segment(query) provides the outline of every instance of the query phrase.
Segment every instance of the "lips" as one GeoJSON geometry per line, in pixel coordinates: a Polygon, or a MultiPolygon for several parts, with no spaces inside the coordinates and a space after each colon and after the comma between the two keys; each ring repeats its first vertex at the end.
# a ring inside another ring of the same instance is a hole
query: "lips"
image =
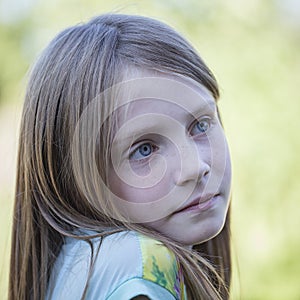
{"type": "Polygon", "coordinates": [[[217,196],[220,194],[214,194],[210,193],[195,199],[196,200],[190,201],[184,204],[185,205],[181,207],[174,213],[179,213],[183,211],[186,211],[191,210],[194,208],[196,209],[201,207],[205,207],[205,204],[209,202],[212,198],[217,196]]]}

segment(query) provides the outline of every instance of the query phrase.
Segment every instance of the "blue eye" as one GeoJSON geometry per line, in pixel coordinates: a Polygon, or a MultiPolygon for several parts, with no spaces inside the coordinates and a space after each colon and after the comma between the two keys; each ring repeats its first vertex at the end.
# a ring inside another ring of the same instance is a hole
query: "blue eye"
{"type": "Polygon", "coordinates": [[[208,130],[209,126],[209,124],[207,120],[203,120],[199,122],[196,124],[198,130],[202,132],[204,132],[208,130]]]}
{"type": "Polygon", "coordinates": [[[149,156],[153,153],[154,149],[153,145],[152,145],[149,143],[145,143],[141,145],[130,155],[130,157],[131,159],[138,160],[145,158],[149,156]]]}
{"type": "Polygon", "coordinates": [[[194,126],[191,131],[191,134],[193,135],[202,134],[200,133],[205,133],[210,127],[210,120],[206,119],[201,119],[203,120],[198,121],[194,126]]]}

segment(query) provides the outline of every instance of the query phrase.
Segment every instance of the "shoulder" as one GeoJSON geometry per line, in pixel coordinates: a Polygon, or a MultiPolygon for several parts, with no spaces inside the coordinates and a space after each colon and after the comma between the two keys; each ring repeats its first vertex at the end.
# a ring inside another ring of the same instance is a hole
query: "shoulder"
{"type": "Polygon", "coordinates": [[[66,242],[56,263],[56,270],[54,278],[54,295],[63,299],[72,299],[76,298],[83,293],[89,274],[91,274],[88,284],[86,299],[110,299],[127,300],[139,295],[149,296],[150,299],[178,299],[177,292],[180,288],[180,272],[174,254],[161,243],[132,231],[127,231],[110,235],[102,239],[97,238],[92,240],[94,259],[92,262],[91,247],[87,242],[70,239],[66,242]]]}
{"type": "MultiPolygon", "coordinates": [[[[143,295],[148,297],[151,299],[184,299],[185,292],[183,278],[181,270],[173,252],[160,242],[156,240],[132,231],[129,239],[133,239],[136,246],[136,257],[138,257],[138,261],[132,263],[137,268],[138,272],[121,283],[111,294],[109,300],[120,299],[130,299],[138,295],[143,295]]],[[[131,259],[127,257],[127,252],[123,252],[122,257],[125,261],[131,259]]],[[[121,243],[126,241],[124,239],[121,243]]]]}
{"type": "Polygon", "coordinates": [[[80,299],[88,285],[86,299],[106,299],[118,285],[132,277],[142,277],[142,258],[139,246],[139,240],[134,232],[124,231],[107,236],[103,238],[96,238],[92,239],[90,244],[85,241],[72,238],[67,238],[54,265],[49,283],[47,299],[80,299]]]}

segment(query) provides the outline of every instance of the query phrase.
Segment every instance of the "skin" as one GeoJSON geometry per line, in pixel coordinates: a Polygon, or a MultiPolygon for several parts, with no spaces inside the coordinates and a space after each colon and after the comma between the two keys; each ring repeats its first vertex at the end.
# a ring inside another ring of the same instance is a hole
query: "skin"
{"type": "Polygon", "coordinates": [[[140,72],[136,77],[144,80],[135,83],[132,100],[119,107],[117,113],[118,119],[120,124],[112,146],[112,155],[111,170],[109,176],[110,189],[115,196],[117,203],[126,203],[126,215],[143,224],[156,230],[185,245],[194,245],[208,240],[217,235],[224,225],[229,204],[229,200],[231,180],[231,166],[229,153],[224,133],[217,114],[216,104],[210,93],[201,85],[187,78],[155,73],[155,85],[149,78],[153,77],[153,73],[140,72]],[[150,94],[155,91],[154,95],[150,94]]]}

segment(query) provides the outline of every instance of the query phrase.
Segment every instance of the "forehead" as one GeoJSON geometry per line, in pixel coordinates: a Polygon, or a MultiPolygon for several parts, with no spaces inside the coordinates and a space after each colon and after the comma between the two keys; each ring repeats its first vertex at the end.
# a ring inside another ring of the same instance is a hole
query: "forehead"
{"type": "Polygon", "coordinates": [[[142,73],[122,83],[119,90],[118,103],[118,107],[126,110],[126,116],[128,117],[140,114],[153,113],[174,114],[174,118],[181,110],[192,114],[198,112],[202,109],[210,109],[215,110],[215,100],[209,91],[203,86],[188,78],[164,74],[142,73]]]}

